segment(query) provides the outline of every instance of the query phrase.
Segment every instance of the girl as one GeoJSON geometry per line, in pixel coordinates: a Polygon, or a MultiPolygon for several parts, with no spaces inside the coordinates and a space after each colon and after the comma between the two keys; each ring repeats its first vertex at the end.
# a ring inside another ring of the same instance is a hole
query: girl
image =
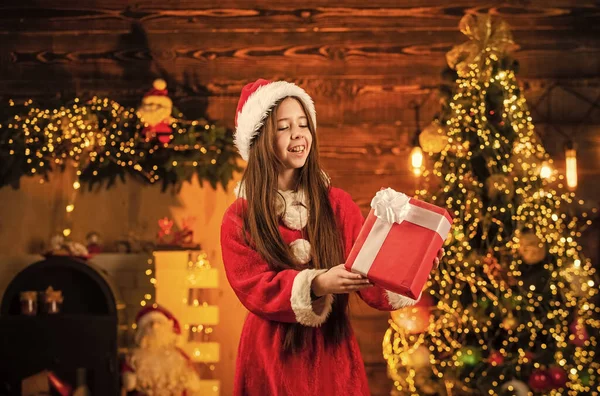
{"type": "Polygon", "coordinates": [[[237,192],[239,197],[225,212],[221,232],[222,254],[227,277],[238,298],[250,312],[243,327],[237,358],[234,395],[265,396],[303,396],[370,395],[362,358],[347,316],[348,293],[355,292],[371,307],[387,311],[414,304],[415,300],[373,286],[363,276],[346,271],[343,265],[363,224],[363,218],[358,207],[347,193],[331,186],[320,165],[314,103],[309,95],[300,87],[284,81],[272,82],[261,79],[244,87],[237,107],[235,143],[242,157],[248,164],[237,192]]]}

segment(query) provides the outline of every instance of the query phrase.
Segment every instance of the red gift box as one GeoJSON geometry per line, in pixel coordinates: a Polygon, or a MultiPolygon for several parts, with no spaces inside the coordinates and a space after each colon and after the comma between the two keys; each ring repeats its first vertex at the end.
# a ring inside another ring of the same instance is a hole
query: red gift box
{"type": "Polygon", "coordinates": [[[375,285],[413,299],[418,299],[433,267],[433,263],[449,232],[453,220],[445,209],[407,196],[388,187],[378,192],[371,204],[372,209],[367,218],[345,264],[347,270],[364,275],[375,285]]]}

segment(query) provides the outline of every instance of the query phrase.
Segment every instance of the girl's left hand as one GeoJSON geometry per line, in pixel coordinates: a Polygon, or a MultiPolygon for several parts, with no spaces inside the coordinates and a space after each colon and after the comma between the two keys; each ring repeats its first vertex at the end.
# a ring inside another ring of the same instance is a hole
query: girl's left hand
{"type": "Polygon", "coordinates": [[[443,256],[445,252],[444,248],[442,248],[438,251],[438,255],[437,256],[434,260],[434,265],[432,271],[432,272],[438,269],[439,267],[440,261],[443,256]]]}

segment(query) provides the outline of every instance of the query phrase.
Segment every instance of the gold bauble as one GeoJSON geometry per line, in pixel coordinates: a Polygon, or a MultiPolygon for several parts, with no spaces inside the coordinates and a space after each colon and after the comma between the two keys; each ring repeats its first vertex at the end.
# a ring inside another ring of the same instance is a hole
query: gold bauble
{"type": "Polygon", "coordinates": [[[415,349],[411,351],[402,352],[400,357],[403,365],[408,366],[412,368],[422,368],[428,366],[430,363],[430,354],[428,349],[423,345],[421,345],[415,349]]]}
{"type": "Polygon", "coordinates": [[[518,323],[515,317],[511,314],[508,315],[503,321],[501,327],[505,329],[506,330],[513,330],[517,327],[518,323]]]}
{"type": "Polygon", "coordinates": [[[448,138],[446,130],[441,126],[435,122],[425,128],[419,135],[419,143],[423,151],[431,153],[439,153],[445,148],[448,143],[448,138]]]}
{"type": "Polygon", "coordinates": [[[518,252],[522,258],[525,263],[530,265],[535,264],[539,262],[545,258],[546,254],[546,249],[544,244],[536,234],[531,232],[527,232],[522,234],[519,239],[519,243],[518,252]]]}
{"type": "Polygon", "coordinates": [[[492,175],[487,178],[485,183],[488,197],[493,200],[497,199],[498,197],[505,196],[507,200],[511,200],[514,195],[514,185],[512,179],[507,175],[498,173],[492,175]]]}

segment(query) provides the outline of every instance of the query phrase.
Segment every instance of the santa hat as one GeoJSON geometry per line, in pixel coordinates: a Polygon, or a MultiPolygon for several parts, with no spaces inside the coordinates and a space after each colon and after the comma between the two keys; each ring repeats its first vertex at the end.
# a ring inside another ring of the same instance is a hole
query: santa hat
{"type": "Polygon", "coordinates": [[[173,324],[173,331],[177,334],[181,334],[181,328],[179,323],[172,313],[165,308],[157,304],[153,304],[145,307],[141,309],[138,313],[136,317],[136,322],[138,329],[145,327],[149,323],[156,320],[159,321],[171,321],[173,324]]]}
{"type": "Polygon", "coordinates": [[[266,118],[277,102],[284,98],[292,96],[298,98],[303,104],[308,112],[307,116],[311,118],[313,124],[316,128],[316,113],[313,100],[304,90],[295,84],[283,81],[276,81],[274,82],[262,79],[258,80],[243,87],[237,108],[235,120],[236,132],[234,138],[234,142],[242,158],[247,161],[249,156],[249,152],[253,139],[257,137],[266,118]]]}

